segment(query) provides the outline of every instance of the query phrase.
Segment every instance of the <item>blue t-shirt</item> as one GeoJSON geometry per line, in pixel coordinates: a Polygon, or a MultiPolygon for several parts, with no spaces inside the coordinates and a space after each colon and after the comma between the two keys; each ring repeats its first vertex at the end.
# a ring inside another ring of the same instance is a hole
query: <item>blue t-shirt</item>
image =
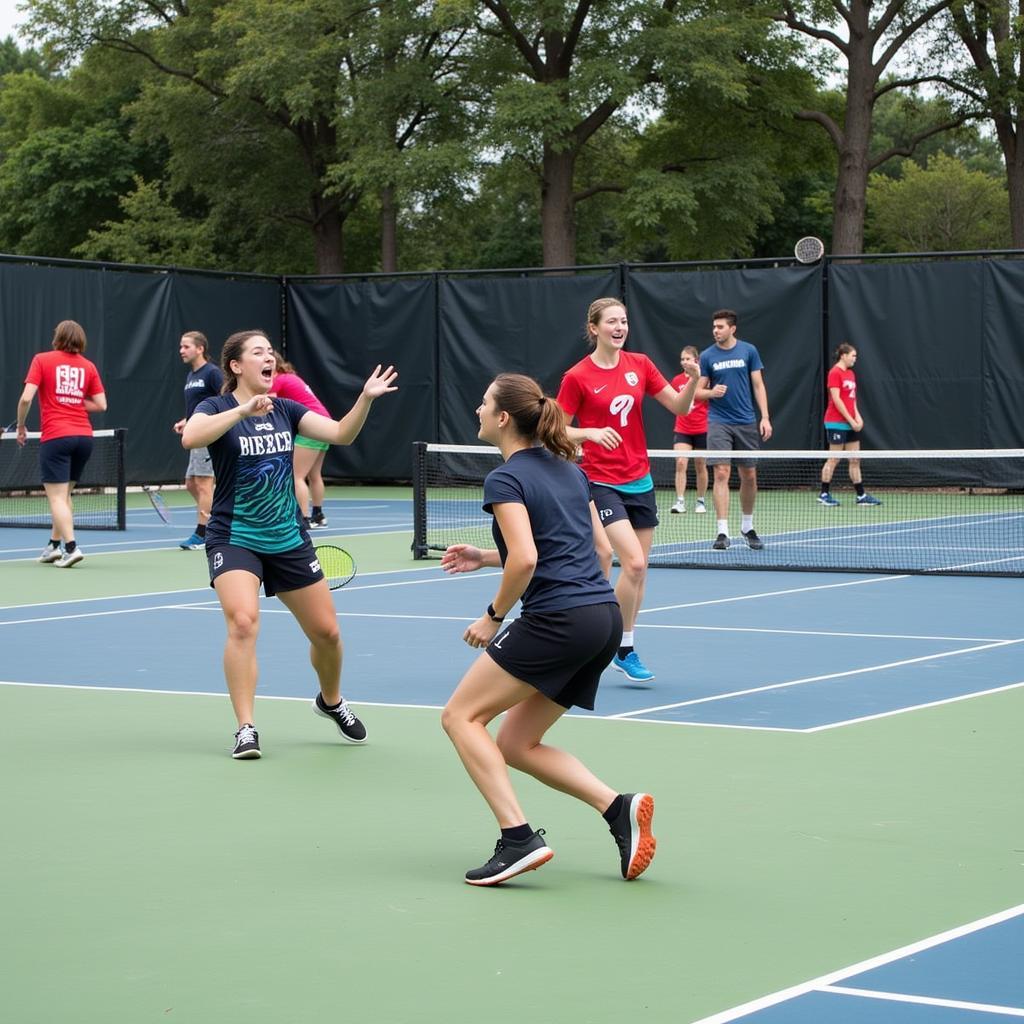
{"type": "MultiPolygon", "coordinates": [[[[590,485],[578,466],[554,455],[542,446],[516,451],[504,464],[489,473],[484,482],[484,511],[493,514],[493,504],[512,503],[524,505],[528,512],[537,553],[537,564],[534,574],[521,599],[524,612],[537,613],[616,601],[614,592],[602,573],[596,554],[590,506],[590,485]]],[[[496,519],[492,522],[492,532],[503,566],[507,557],[507,548],[496,519]]]]}
{"type": "Polygon", "coordinates": [[[727,385],[727,392],[723,397],[710,400],[708,404],[708,422],[736,424],[748,424],[757,422],[753,401],[750,374],[763,369],[763,364],[756,348],[745,341],[737,340],[734,347],[726,349],[714,344],[702,352],[699,359],[701,375],[707,378],[710,387],[720,384],[727,385]]]}
{"type": "Polygon", "coordinates": [[[223,376],[221,370],[213,363],[207,362],[197,370],[190,370],[188,374],[184,388],[185,406],[185,418],[188,419],[195,411],[200,402],[207,398],[219,395],[223,384],[223,376]]]}
{"type": "MultiPolygon", "coordinates": [[[[307,540],[295,496],[292,469],[293,439],[301,419],[308,411],[303,405],[276,397],[271,415],[249,417],[240,421],[208,446],[217,481],[206,536],[207,544],[230,543],[261,553],[276,553],[296,549],[307,540]]],[[[233,393],[203,400],[196,408],[197,413],[212,415],[237,408],[239,404],[233,393]]]]}

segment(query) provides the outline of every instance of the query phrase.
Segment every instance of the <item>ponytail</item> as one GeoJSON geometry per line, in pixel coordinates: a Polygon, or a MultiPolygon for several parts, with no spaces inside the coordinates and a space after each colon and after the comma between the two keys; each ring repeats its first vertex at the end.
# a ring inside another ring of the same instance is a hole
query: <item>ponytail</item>
{"type": "Polygon", "coordinates": [[[521,437],[531,442],[538,442],[554,454],[569,461],[575,460],[576,446],[569,438],[566,430],[564,413],[554,398],[545,395],[538,382],[531,377],[520,374],[504,373],[497,376],[493,383],[493,396],[498,410],[507,412],[521,437]]]}

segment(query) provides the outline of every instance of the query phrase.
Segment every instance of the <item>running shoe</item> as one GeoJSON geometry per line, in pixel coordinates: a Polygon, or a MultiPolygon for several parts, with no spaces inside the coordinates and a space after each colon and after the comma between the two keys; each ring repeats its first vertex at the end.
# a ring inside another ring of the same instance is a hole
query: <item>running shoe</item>
{"type": "Polygon", "coordinates": [[[59,558],[52,563],[55,567],[62,568],[71,568],[83,560],[85,556],[80,547],[76,547],[73,551],[69,552],[65,551],[59,558]]]}
{"type": "Polygon", "coordinates": [[[616,820],[608,827],[619,849],[621,876],[627,880],[635,879],[648,868],[655,855],[656,840],[651,831],[654,809],[654,797],[645,793],[622,794],[622,807],[616,820]]]}
{"type": "Polygon", "coordinates": [[[322,513],[311,518],[308,524],[310,529],[323,529],[328,526],[328,522],[325,516],[322,513]]]}
{"type": "Polygon", "coordinates": [[[612,661],[612,666],[619,671],[624,673],[632,682],[649,682],[655,678],[655,674],[646,668],[635,651],[630,651],[625,658],[620,659],[616,654],[612,661]]]}
{"type": "Polygon", "coordinates": [[[190,537],[179,543],[179,547],[184,550],[200,550],[205,548],[205,540],[196,533],[193,533],[190,537]]]}
{"type": "Polygon", "coordinates": [[[724,551],[728,549],[730,545],[730,540],[729,536],[723,533],[719,533],[712,545],[712,549],[720,551],[724,551]]]}
{"type": "Polygon", "coordinates": [[[235,742],[231,756],[235,759],[260,759],[261,753],[258,734],[253,725],[248,723],[242,725],[235,734],[235,742]]]}
{"type": "Polygon", "coordinates": [[[882,504],[882,502],[869,493],[866,493],[857,497],[856,502],[857,506],[878,506],[882,504]]]}
{"type": "Polygon", "coordinates": [[[840,501],[827,492],[823,492],[819,496],[817,500],[821,505],[828,507],[837,507],[841,505],[840,501]]]}
{"type": "Polygon", "coordinates": [[[48,545],[41,553],[36,560],[41,563],[53,563],[58,561],[61,557],[62,553],[60,547],[53,547],[48,545]]]}
{"type": "Polygon", "coordinates": [[[471,885],[482,886],[496,885],[524,872],[536,869],[551,859],[555,852],[548,847],[542,837],[545,833],[544,829],[539,829],[526,840],[520,843],[500,838],[496,844],[493,856],[482,866],[465,872],[465,881],[471,885]]]}
{"type": "Polygon", "coordinates": [[[682,499],[678,499],[671,507],[669,511],[673,514],[685,514],[687,510],[685,503],[682,499]]]}
{"type": "Polygon", "coordinates": [[[754,550],[761,550],[764,546],[763,542],[753,529],[743,532],[742,535],[749,547],[754,550]]]}
{"type": "Polygon", "coordinates": [[[367,735],[365,727],[361,722],[352,712],[346,702],[342,700],[336,707],[330,708],[324,702],[321,694],[317,694],[313,704],[313,708],[316,714],[333,721],[337,727],[342,738],[351,743],[360,744],[366,742],[367,735]]]}
{"type": "Polygon", "coordinates": [[[695,514],[705,514],[707,510],[704,498],[697,498],[694,510],[695,514]]]}

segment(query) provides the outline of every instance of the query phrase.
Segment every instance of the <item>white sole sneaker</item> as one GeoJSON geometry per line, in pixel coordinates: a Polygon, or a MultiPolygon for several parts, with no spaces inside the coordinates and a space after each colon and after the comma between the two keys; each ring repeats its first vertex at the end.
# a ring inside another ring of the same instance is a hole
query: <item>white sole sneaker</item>
{"type": "Polygon", "coordinates": [[[77,547],[72,553],[65,553],[57,560],[52,563],[56,568],[70,568],[76,565],[84,559],[84,553],[77,547]]]}

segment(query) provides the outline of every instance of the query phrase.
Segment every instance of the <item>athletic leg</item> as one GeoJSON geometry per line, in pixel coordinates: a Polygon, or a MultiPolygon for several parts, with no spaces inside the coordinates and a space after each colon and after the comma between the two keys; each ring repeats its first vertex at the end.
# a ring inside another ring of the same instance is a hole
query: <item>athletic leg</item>
{"type": "Polygon", "coordinates": [[[52,540],[62,539],[65,543],[74,542],[73,509],[71,497],[71,491],[74,485],[74,481],[62,483],[44,483],[44,488],[50,508],[52,521],[51,536],[52,540]]]}
{"type": "Polygon", "coordinates": [[[624,632],[632,631],[643,599],[647,572],[647,560],[653,540],[654,528],[635,529],[627,518],[610,524],[605,527],[607,535],[622,567],[614,590],[622,611],[624,632]]]}
{"type": "Polygon", "coordinates": [[[256,654],[256,643],[259,630],[259,578],[252,573],[240,569],[224,572],[214,580],[214,585],[226,622],[227,632],[223,660],[226,683],[231,701],[239,726],[254,723],[254,700],[258,676],[258,664],[256,654]]]}
{"type": "Polygon", "coordinates": [[[306,479],[319,452],[315,449],[296,445],[293,451],[293,474],[296,497],[302,516],[308,518],[310,513],[309,490],[306,479]]]}
{"type": "Polygon", "coordinates": [[[310,643],[310,662],[317,675],[323,701],[329,708],[341,702],[341,677],[343,650],[335,607],[330,597],[330,592],[325,580],[320,580],[299,590],[277,593],[276,595],[295,617],[310,643]]]}

